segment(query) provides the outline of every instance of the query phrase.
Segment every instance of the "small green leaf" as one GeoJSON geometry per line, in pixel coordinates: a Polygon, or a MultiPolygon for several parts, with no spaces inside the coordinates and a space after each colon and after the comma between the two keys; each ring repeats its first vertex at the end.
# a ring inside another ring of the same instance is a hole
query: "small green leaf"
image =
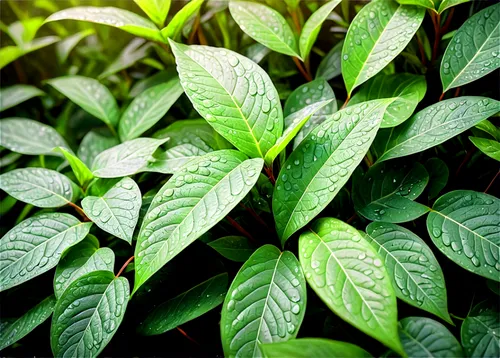
{"type": "Polygon", "coordinates": [[[227,236],[214,240],[207,244],[214,249],[220,254],[224,257],[230,260],[238,262],[245,262],[252,255],[255,250],[255,246],[246,237],[240,236],[227,236]]]}
{"type": "Polygon", "coordinates": [[[88,167],[76,156],[65,148],[61,147],[54,149],[63,154],[65,158],[69,163],[72,169],[75,176],[82,187],[86,188],[87,186],[94,177],[92,173],[88,167]]]}
{"type": "Polygon", "coordinates": [[[99,134],[95,132],[91,131],[86,134],[82,140],[79,147],[78,152],[78,157],[84,162],[87,167],[91,167],[94,160],[96,156],[106,150],[115,146],[119,144],[119,140],[114,137],[107,137],[99,134]]]}
{"type": "Polygon", "coordinates": [[[10,259],[0,261],[0,291],[16,286],[33,278],[47,271],[56,266],[64,250],[81,241],[89,232],[92,223],[83,223],[71,215],[62,213],[50,213],[34,216],[23,221],[8,232],[0,240],[0,256],[10,259]]]}
{"type": "Polygon", "coordinates": [[[499,312],[495,302],[491,302],[485,301],[475,306],[467,316],[463,322],[461,328],[461,338],[462,344],[468,357],[498,357],[500,354],[500,338],[498,335],[500,328],[499,312]]]}
{"type": "Polygon", "coordinates": [[[0,112],[5,110],[16,106],[32,98],[45,95],[45,93],[36,87],[29,85],[18,84],[7,87],[0,89],[0,112]]]}
{"type": "Polygon", "coordinates": [[[439,5],[438,13],[440,14],[444,12],[446,10],[454,6],[471,1],[472,0],[442,0],[439,5]]]}
{"type": "Polygon", "coordinates": [[[427,229],[431,238],[440,251],[457,264],[469,271],[496,281],[500,281],[500,200],[490,195],[478,192],[462,190],[458,190],[443,195],[435,202],[431,212],[427,218],[427,229]]]}
{"type": "Polygon", "coordinates": [[[218,306],[223,302],[227,291],[228,283],[228,273],[222,273],[207,280],[156,307],[146,318],[139,327],[139,333],[147,336],[161,334],[173,329],[202,315],[218,306]]]}
{"type": "Polygon", "coordinates": [[[168,14],[171,4],[171,0],[133,0],[148,16],[157,26],[161,28],[164,24],[168,14]]]}
{"type": "Polygon", "coordinates": [[[281,358],[285,357],[290,358],[330,358],[334,357],[351,358],[368,358],[373,356],[356,345],[344,342],[318,338],[302,338],[300,339],[295,339],[285,342],[281,342],[269,344],[264,344],[260,345],[261,350],[266,358],[281,358]]]}
{"type": "Polygon", "coordinates": [[[166,27],[161,30],[161,34],[165,40],[167,39],[176,40],[185,25],[191,17],[197,14],[204,0],[192,0],[185,5],[182,9],[177,12],[166,27]]]}
{"type": "Polygon", "coordinates": [[[449,171],[448,167],[445,162],[438,158],[431,158],[425,163],[425,167],[429,175],[428,196],[429,200],[434,198],[438,196],[441,191],[446,187],[448,181],[449,175],[449,171]]]}
{"type": "Polygon", "coordinates": [[[476,125],[476,128],[487,133],[492,136],[492,137],[498,141],[500,141],[500,128],[499,128],[494,125],[488,120],[484,120],[476,125]]]}
{"type": "Polygon", "coordinates": [[[315,79],[322,78],[328,81],[340,75],[341,73],[341,64],[342,50],[344,41],[341,40],[329,51],[321,61],[317,69],[316,75],[315,79]]]}
{"type": "Polygon", "coordinates": [[[65,38],[59,42],[56,46],[56,56],[59,64],[64,64],[69,56],[71,52],[77,45],[81,41],[85,38],[95,33],[94,29],[86,29],[88,30],[81,31],[65,38]]]}
{"type": "Polygon", "coordinates": [[[469,137],[469,140],[482,152],[486,155],[498,161],[500,161],[500,142],[491,139],[476,137],[469,137]]]}
{"type": "Polygon", "coordinates": [[[79,278],[69,285],[57,302],[54,312],[51,329],[51,345],[54,356],[59,357],[67,356],[78,357],[96,357],[105,347],[116,332],[123,318],[129,299],[129,285],[127,279],[122,277],[116,278],[112,272],[106,271],[94,271],[79,278]]]}
{"type": "Polygon", "coordinates": [[[142,169],[142,171],[166,174],[174,174],[184,165],[191,160],[208,153],[193,145],[188,143],[185,143],[168,149],[164,152],[154,153],[153,157],[148,161],[147,166],[142,169]]]}
{"type": "Polygon", "coordinates": [[[306,302],[306,283],[299,263],[294,254],[288,251],[280,252],[275,246],[265,245],[258,249],[243,265],[237,274],[229,289],[223,305],[220,324],[223,349],[226,357],[261,357],[259,346],[262,343],[283,342],[296,337],[305,314],[306,302]]]}
{"type": "Polygon", "coordinates": [[[99,81],[130,67],[147,57],[153,45],[151,42],[148,42],[141,38],[133,38],[129,43],[119,54],[114,61],[109,64],[98,77],[99,81]]]}

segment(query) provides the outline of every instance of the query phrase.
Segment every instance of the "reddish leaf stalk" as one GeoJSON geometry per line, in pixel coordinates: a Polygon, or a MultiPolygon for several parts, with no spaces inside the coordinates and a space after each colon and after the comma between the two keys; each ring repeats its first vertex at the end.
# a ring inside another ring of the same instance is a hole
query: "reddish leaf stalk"
{"type": "Polygon", "coordinates": [[[84,220],[82,221],[88,222],[91,220],[87,217],[82,208],[75,204],[71,202],[68,202],[68,205],[74,208],[82,218],[84,220]]]}
{"type": "Polygon", "coordinates": [[[134,256],[131,256],[123,265],[115,277],[116,278],[120,277],[120,276],[128,265],[134,258],[134,256]]]}
{"type": "Polygon", "coordinates": [[[257,242],[254,237],[239,224],[232,218],[230,216],[226,216],[227,219],[232,226],[242,234],[252,241],[252,242],[257,243],[257,242]]]}
{"type": "Polygon", "coordinates": [[[197,345],[199,345],[199,344],[196,340],[191,337],[182,329],[180,327],[176,327],[179,332],[185,337],[189,340],[197,345]]]}
{"type": "Polygon", "coordinates": [[[300,61],[297,57],[292,57],[293,60],[297,67],[299,71],[308,82],[312,81],[312,78],[308,73],[300,61]]]}
{"type": "Polygon", "coordinates": [[[240,203],[240,206],[244,208],[252,217],[269,231],[272,231],[266,223],[253,209],[246,206],[242,203],[240,203]]]}
{"type": "Polygon", "coordinates": [[[274,176],[272,167],[267,167],[267,166],[264,168],[267,175],[272,184],[275,185],[276,181],[276,180],[274,176]]]}
{"type": "Polygon", "coordinates": [[[484,193],[487,193],[488,191],[492,186],[495,181],[500,174],[500,169],[493,178],[486,189],[485,189],[484,193]]]}

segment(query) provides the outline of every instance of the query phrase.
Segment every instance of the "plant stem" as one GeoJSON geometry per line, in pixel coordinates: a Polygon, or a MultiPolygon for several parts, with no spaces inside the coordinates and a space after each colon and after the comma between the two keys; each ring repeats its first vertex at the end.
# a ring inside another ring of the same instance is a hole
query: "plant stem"
{"type": "Polygon", "coordinates": [[[249,233],[239,224],[232,218],[230,216],[226,216],[227,219],[232,226],[242,234],[252,241],[253,242],[257,244],[257,242],[253,236],[249,233]]]}
{"type": "Polygon", "coordinates": [[[191,337],[183,330],[179,327],[176,327],[179,332],[185,337],[189,340],[197,345],[199,345],[199,344],[196,340],[191,337]]]}
{"type": "Polygon", "coordinates": [[[431,12],[431,19],[433,20],[435,35],[433,49],[432,58],[432,62],[436,61],[438,51],[439,49],[439,45],[441,37],[441,30],[440,26],[441,16],[442,15],[431,12]]]}
{"type": "Polygon", "coordinates": [[[460,93],[461,87],[457,87],[454,94],[454,97],[458,97],[460,93]]]}
{"type": "Polygon", "coordinates": [[[444,98],[445,92],[443,92],[440,96],[438,101],[440,101],[444,98]]]}
{"type": "Polygon", "coordinates": [[[293,60],[300,72],[308,82],[312,81],[312,78],[303,66],[299,59],[296,57],[292,57],[293,60]]]}
{"type": "Polygon", "coordinates": [[[264,168],[267,175],[272,184],[275,185],[276,181],[276,180],[274,176],[272,167],[267,167],[267,166],[264,168]]]}
{"type": "Polygon", "coordinates": [[[474,152],[476,147],[472,145],[466,155],[462,162],[459,166],[455,174],[456,178],[458,176],[463,167],[468,161],[471,157],[474,152]]]}
{"type": "Polygon", "coordinates": [[[348,224],[349,224],[353,221],[358,217],[357,213],[355,213],[345,222],[348,224]]]}
{"type": "Polygon", "coordinates": [[[350,99],[350,95],[349,93],[344,103],[341,108],[342,109],[344,109],[347,105],[350,99]]]}
{"type": "Polygon", "coordinates": [[[484,193],[487,193],[488,191],[491,187],[495,181],[496,179],[500,174],[500,169],[493,178],[486,189],[485,189],[484,193]]]}
{"type": "Polygon", "coordinates": [[[298,32],[299,33],[301,32],[301,28],[299,19],[297,14],[297,10],[296,9],[290,12],[290,14],[291,16],[296,29],[298,32]]]}
{"type": "Polygon", "coordinates": [[[445,23],[441,29],[441,32],[440,30],[441,35],[446,33],[450,25],[454,14],[455,8],[451,8],[446,19],[445,23]]]}
{"type": "Polygon", "coordinates": [[[455,315],[451,313],[450,312],[450,316],[453,318],[463,321],[466,319],[455,315]]]}
{"type": "Polygon", "coordinates": [[[425,51],[422,43],[418,37],[417,36],[417,41],[419,49],[422,65],[426,66],[427,64],[427,60],[425,55],[425,51]]]}
{"type": "Polygon", "coordinates": [[[200,18],[199,14],[198,14],[195,19],[192,30],[189,36],[188,43],[189,45],[193,44],[194,39],[196,34],[197,34],[198,27],[200,26],[200,18]]]}
{"type": "Polygon", "coordinates": [[[85,222],[89,222],[90,220],[86,215],[83,210],[82,208],[75,204],[71,202],[68,202],[68,205],[74,208],[82,218],[85,222]]]}
{"type": "Polygon", "coordinates": [[[268,225],[266,223],[253,209],[246,206],[242,203],[241,204],[241,201],[239,205],[245,209],[252,217],[269,231],[272,231],[268,225]]]}
{"type": "Polygon", "coordinates": [[[203,31],[201,24],[198,26],[197,31],[198,38],[201,45],[207,45],[208,43],[204,34],[203,31]]]}
{"type": "Polygon", "coordinates": [[[116,278],[120,277],[120,276],[128,265],[134,258],[134,256],[131,256],[123,265],[115,277],[116,278]]]}
{"type": "Polygon", "coordinates": [[[46,168],[45,160],[45,156],[44,155],[40,155],[39,158],[41,167],[44,168],[46,168]]]}

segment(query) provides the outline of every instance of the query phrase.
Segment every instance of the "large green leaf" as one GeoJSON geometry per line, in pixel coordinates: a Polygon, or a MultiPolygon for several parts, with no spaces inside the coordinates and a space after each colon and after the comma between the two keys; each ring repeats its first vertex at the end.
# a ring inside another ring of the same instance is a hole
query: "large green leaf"
{"type": "Polygon", "coordinates": [[[132,12],[114,7],[104,7],[83,6],[65,9],[57,12],[48,17],[45,22],[64,20],[76,20],[97,23],[118,28],[134,35],[155,41],[163,41],[160,30],[149,20],[132,12]]]}
{"type": "Polygon", "coordinates": [[[278,94],[266,72],[250,60],[232,51],[205,46],[187,46],[170,41],[176,59],[177,67],[183,88],[198,112],[225,138],[243,152],[251,157],[263,157],[281,135],[283,130],[283,116],[278,94]]]}
{"type": "Polygon", "coordinates": [[[171,0],[133,0],[148,16],[158,27],[163,27],[165,21],[169,11],[171,3],[171,0]]]}
{"type": "Polygon", "coordinates": [[[261,350],[266,358],[323,358],[341,357],[344,358],[368,358],[373,356],[358,346],[349,343],[325,339],[319,338],[303,338],[301,339],[295,339],[285,342],[281,342],[270,344],[264,344],[260,345],[261,350]]]}
{"type": "Polygon", "coordinates": [[[491,302],[485,301],[474,307],[463,322],[461,328],[461,338],[462,344],[468,357],[498,357],[500,354],[500,337],[498,333],[500,329],[500,314],[495,302],[491,302]]]}
{"type": "Polygon", "coordinates": [[[141,204],[141,192],[137,184],[131,179],[126,177],[118,182],[101,197],[91,196],[85,197],[82,201],[82,207],[87,216],[101,229],[113,235],[126,241],[131,245],[133,233],[138,221],[141,204]]]}
{"type": "Polygon", "coordinates": [[[138,238],[135,254],[135,283],[134,292],[151,276],[186,247],[225,217],[253,187],[263,166],[263,160],[259,159],[246,160],[246,156],[239,152],[231,150],[224,150],[207,154],[191,161],[179,171],[172,176],[156,195],[144,219],[138,238]]]}
{"type": "Polygon", "coordinates": [[[304,25],[300,35],[299,42],[300,54],[303,59],[307,58],[316,40],[321,29],[322,24],[327,18],[331,12],[342,0],[331,0],[326,3],[314,12],[308,19],[304,25]]]}
{"type": "Polygon", "coordinates": [[[424,98],[427,88],[427,84],[424,76],[415,75],[407,73],[400,73],[391,75],[381,74],[377,75],[366,83],[361,88],[352,98],[348,104],[351,105],[375,99],[396,97],[396,98],[387,109],[381,124],[381,128],[395,127],[406,120],[412,115],[420,101],[424,98]]]}
{"type": "Polygon", "coordinates": [[[29,85],[18,84],[0,89],[0,112],[13,107],[32,98],[45,95],[45,93],[41,90],[36,87],[29,85]]]}
{"type": "Polygon", "coordinates": [[[332,311],[343,319],[397,352],[403,352],[397,331],[397,311],[396,296],[392,287],[390,278],[383,264],[383,260],[369,242],[363,238],[357,230],[339,220],[331,218],[323,218],[314,222],[309,229],[300,236],[299,243],[299,258],[307,280],[310,286],[332,311]]]}
{"type": "Polygon", "coordinates": [[[438,196],[442,189],[444,189],[448,182],[449,175],[449,171],[448,167],[444,161],[438,158],[431,158],[425,163],[425,167],[429,175],[428,196],[429,199],[433,199],[438,196]]]}
{"type": "Polygon", "coordinates": [[[252,255],[255,250],[255,246],[251,242],[249,239],[243,236],[226,236],[215,240],[208,243],[208,245],[214,249],[224,257],[230,260],[238,262],[245,262],[252,255]]]}
{"type": "Polygon", "coordinates": [[[399,5],[391,0],[386,1],[375,1],[365,5],[351,23],[344,44],[342,54],[342,73],[348,94],[349,96],[355,88],[375,75],[393,60],[408,44],[422,23],[425,13],[422,7],[399,5]]]}
{"type": "Polygon", "coordinates": [[[444,92],[452,88],[458,87],[474,81],[492,72],[500,67],[500,52],[498,45],[500,38],[500,2],[479,12],[467,20],[454,35],[447,48],[441,63],[440,73],[444,92]]]}
{"type": "Polygon", "coordinates": [[[82,187],[86,188],[87,186],[94,177],[92,173],[88,167],[76,156],[65,148],[61,147],[54,149],[63,154],[65,158],[69,163],[76,178],[82,187]]]}
{"type": "Polygon", "coordinates": [[[0,290],[2,291],[18,285],[35,277],[49,270],[56,265],[65,250],[83,239],[89,232],[92,223],[83,223],[69,214],[51,213],[34,216],[23,221],[8,232],[0,240],[0,290]]]}
{"type": "Polygon", "coordinates": [[[246,261],[237,274],[230,287],[222,308],[221,321],[221,336],[225,357],[260,357],[259,343],[283,342],[296,337],[305,314],[306,302],[306,283],[297,258],[289,251],[280,252],[275,246],[265,245],[260,248],[246,261]]]}
{"type": "Polygon", "coordinates": [[[96,357],[105,347],[116,332],[123,318],[129,299],[129,282],[123,277],[116,278],[111,271],[94,271],[83,276],[72,283],[58,300],[54,312],[51,329],[51,345],[54,356],[59,357],[96,357]]]}
{"type": "Polygon", "coordinates": [[[448,258],[467,270],[493,280],[500,281],[500,200],[488,194],[473,191],[459,190],[444,194],[435,202],[431,212],[427,218],[427,229],[431,238],[440,251],[444,253],[448,258]]]}
{"type": "Polygon", "coordinates": [[[379,126],[386,107],[393,101],[385,99],[372,101],[347,108],[338,112],[311,131],[308,135],[292,153],[283,166],[278,177],[273,195],[273,211],[276,222],[277,231],[283,243],[295,232],[304,226],[325,208],[347,181],[352,173],[364,156],[374,138],[379,126]]]}
{"type": "Polygon", "coordinates": [[[277,11],[266,5],[254,2],[246,1],[229,1],[229,8],[233,18],[242,30],[250,37],[274,51],[288,55],[300,58],[299,51],[294,33],[284,17],[277,11]]]}
{"type": "Polygon", "coordinates": [[[86,134],[82,140],[79,147],[78,152],[78,157],[84,162],[87,167],[91,167],[94,160],[96,156],[102,152],[119,144],[119,140],[114,137],[109,137],[103,136],[95,132],[91,131],[86,134]]]}
{"type": "Polygon", "coordinates": [[[204,0],[192,0],[183,7],[183,8],[178,11],[170,21],[166,27],[161,30],[161,33],[165,40],[168,39],[177,40],[182,30],[191,17],[197,14],[204,0]]]}
{"type": "Polygon", "coordinates": [[[387,142],[385,150],[378,160],[381,161],[417,153],[438,145],[474,126],[489,117],[500,111],[500,102],[489,98],[468,96],[469,97],[458,97],[442,101],[432,105],[422,110],[403,123],[392,131],[387,142]]]}
{"type": "Polygon", "coordinates": [[[32,205],[43,208],[55,208],[63,206],[73,201],[78,197],[79,191],[75,184],[63,174],[53,170],[41,168],[23,168],[16,169],[0,175],[0,189],[17,199],[32,205]]]}
{"type": "MultiPolygon", "coordinates": [[[[41,324],[52,314],[56,301],[55,297],[51,295],[25,313],[25,314],[13,322],[8,324],[0,330],[0,350],[2,350],[23,338],[41,324]]],[[[2,320],[6,320],[4,316],[2,320]]],[[[3,315],[5,315],[4,311],[3,315]]]]}
{"type": "Polygon", "coordinates": [[[53,151],[54,148],[59,146],[69,148],[69,146],[56,130],[50,126],[41,123],[33,120],[21,118],[9,118],[0,120],[0,146],[4,147],[14,152],[29,155],[61,155],[53,151]]]}
{"type": "Polygon", "coordinates": [[[344,41],[342,40],[335,45],[325,56],[321,61],[317,69],[316,75],[316,79],[320,78],[324,78],[326,80],[330,80],[340,75],[341,73],[341,64],[342,50],[344,41]]]}
{"type": "Polygon", "coordinates": [[[139,327],[139,333],[146,335],[155,335],[164,333],[198,317],[218,306],[222,303],[227,292],[228,282],[228,273],[222,273],[207,280],[156,307],[146,318],[139,327]]]}
{"type": "Polygon", "coordinates": [[[119,108],[114,98],[109,89],[96,80],[92,78],[80,76],[65,76],[48,80],[47,82],[72,101],[89,113],[101,120],[109,126],[114,127],[118,124],[119,116],[119,108]]]}
{"type": "Polygon", "coordinates": [[[371,223],[366,227],[367,237],[369,241],[383,259],[397,297],[410,304],[434,314],[452,324],[451,318],[448,313],[446,288],[443,273],[439,264],[432,251],[422,239],[410,231],[400,226],[388,223],[371,223]]]}
{"type": "Polygon", "coordinates": [[[469,137],[469,140],[482,152],[486,155],[498,161],[500,161],[500,142],[496,141],[496,140],[478,137],[469,137]]]}

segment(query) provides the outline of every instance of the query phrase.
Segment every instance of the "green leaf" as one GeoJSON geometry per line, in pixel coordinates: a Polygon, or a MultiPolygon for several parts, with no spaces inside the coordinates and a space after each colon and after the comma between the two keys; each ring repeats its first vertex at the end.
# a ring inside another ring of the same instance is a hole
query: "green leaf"
{"type": "Polygon", "coordinates": [[[448,312],[447,297],[444,277],[440,266],[432,251],[422,239],[410,231],[400,226],[388,223],[371,223],[366,227],[367,238],[383,260],[385,266],[387,270],[397,297],[409,304],[434,314],[451,324],[453,324],[448,312]]]}
{"type": "Polygon", "coordinates": [[[305,23],[300,35],[299,42],[300,54],[303,59],[307,58],[316,40],[321,29],[322,24],[327,18],[332,11],[342,0],[331,0],[326,3],[313,13],[308,19],[305,23]]]}
{"type": "Polygon", "coordinates": [[[82,223],[70,214],[50,213],[34,216],[23,221],[8,232],[0,240],[0,254],[2,258],[0,262],[0,291],[19,285],[47,271],[56,266],[64,250],[81,241],[89,232],[92,223],[82,223]]]}
{"type": "Polygon", "coordinates": [[[498,141],[500,141],[500,128],[497,127],[487,120],[484,120],[476,125],[476,128],[487,133],[492,136],[492,137],[498,141]]]}
{"type": "Polygon", "coordinates": [[[468,96],[454,98],[442,101],[432,105],[420,111],[394,130],[388,140],[384,153],[379,157],[379,161],[405,156],[420,152],[440,144],[474,126],[483,120],[497,113],[500,109],[500,102],[489,98],[481,97],[468,96]]]}
{"type": "Polygon", "coordinates": [[[182,9],[177,12],[166,27],[161,30],[161,34],[165,40],[167,39],[176,40],[184,27],[190,18],[196,14],[197,14],[204,0],[192,0],[185,5],[182,9]]]}
{"type": "Polygon", "coordinates": [[[440,4],[439,5],[438,13],[440,14],[444,12],[446,10],[454,6],[471,1],[472,0],[442,0],[440,4]]]}
{"type": "Polygon", "coordinates": [[[156,152],[146,165],[142,170],[146,172],[152,172],[166,174],[174,174],[184,165],[191,160],[195,158],[208,153],[193,145],[188,143],[185,143],[168,149],[164,152],[156,152]]]}
{"type": "Polygon", "coordinates": [[[18,84],[7,87],[0,89],[0,112],[5,110],[16,106],[32,98],[45,95],[45,93],[36,87],[29,85],[18,84]]]}
{"type": "Polygon", "coordinates": [[[207,244],[214,249],[220,254],[224,257],[230,260],[238,262],[245,262],[252,255],[255,250],[255,246],[246,237],[240,236],[227,236],[214,240],[207,244]]]}
{"type": "Polygon", "coordinates": [[[319,338],[302,338],[300,339],[294,339],[289,341],[269,344],[264,344],[260,345],[263,355],[267,358],[281,358],[285,357],[290,358],[330,358],[334,357],[353,358],[368,358],[373,356],[358,346],[349,343],[325,339],[319,338]]]}
{"type": "Polygon", "coordinates": [[[51,295],[38,304],[12,323],[9,323],[0,330],[0,350],[2,350],[23,338],[41,324],[52,314],[56,301],[53,295],[51,295]]]}
{"type": "Polygon", "coordinates": [[[161,334],[173,329],[202,315],[218,306],[223,302],[227,291],[228,283],[228,273],[222,273],[207,280],[156,307],[146,318],[139,327],[138,332],[146,336],[161,334]]]}
{"type": "Polygon", "coordinates": [[[76,178],[82,187],[86,188],[87,186],[94,177],[92,173],[88,167],[76,156],[65,148],[61,147],[54,149],[63,154],[65,158],[69,163],[74,173],[76,178]]]}
{"type": "Polygon", "coordinates": [[[400,5],[391,0],[386,1],[375,1],[365,5],[351,23],[344,44],[342,54],[342,72],[349,97],[354,89],[378,73],[386,66],[400,53],[404,50],[422,23],[425,13],[424,8],[400,5]]]}
{"type": "Polygon", "coordinates": [[[500,353],[500,338],[497,333],[500,329],[500,325],[499,312],[496,303],[486,301],[475,306],[463,322],[461,328],[461,340],[467,356],[472,357],[498,357],[500,353]]]}
{"type": "Polygon", "coordinates": [[[51,329],[51,345],[54,356],[59,357],[67,356],[78,357],[96,357],[105,347],[116,332],[123,318],[129,298],[129,285],[127,279],[122,277],[116,278],[112,272],[106,271],[94,271],[79,278],[69,286],[57,302],[54,312],[51,329]]]}
{"type": "Polygon", "coordinates": [[[80,76],[64,76],[47,80],[48,83],[87,112],[99,119],[111,127],[116,127],[119,119],[119,108],[114,98],[109,89],[96,80],[92,78],[80,76]]]}
{"type": "Polygon", "coordinates": [[[141,171],[146,166],[148,161],[159,146],[166,142],[168,139],[138,138],[120,144],[102,152],[95,158],[92,165],[92,169],[94,176],[101,178],[115,178],[127,176],[135,174],[141,171]]]}
{"type": "Polygon", "coordinates": [[[399,334],[405,351],[409,357],[464,357],[462,348],[457,340],[449,330],[442,324],[429,318],[421,317],[408,317],[400,320],[399,334]]]}
{"type": "Polygon", "coordinates": [[[424,7],[431,10],[436,11],[436,2],[438,2],[441,0],[397,0],[398,3],[402,5],[414,5],[424,7]]]}
{"type": "Polygon", "coordinates": [[[250,60],[232,51],[205,46],[188,46],[169,41],[176,59],[177,67],[183,88],[198,112],[203,117],[225,138],[241,151],[251,157],[263,157],[281,135],[283,128],[283,116],[278,94],[266,72],[250,60]]]}
{"type": "Polygon", "coordinates": [[[334,313],[360,330],[376,339],[385,345],[398,352],[403,352],[397,333],[397,311],[396,296],[392,287],[389,275],[384,267],[382,259],[368,241],[364,239],[357,230],[339,220],[331,218],[322,218],[314,222],[309,229],[300,236],[299,243],[300,261],[309,284],[316,293],[334,313]]]}
{"type": "Polygon", "coordinates": [[[232,16],[241,29],[245,33],[256,41],[264,45],[274,51],[291,56],[300,58],[299,51],[294,33],[284,17],[277,11],[263,4],[246,1],[233,1],[229,1],[229,9],[232,16]]]}
{"type": "Polygon", "coordinates": [[[35,17],[31,18],[28,18],[21,21],[16,21],[10,24],[6,32],[19,47],[23,48],[25,44],[33,40],[39,28],[40,28],[44,21],[43,17],[35,17]]]}
{"type": "Polygon", "coordinates": [[[130,67],[147,57],[153,45],[151,42],[148,42],[141,38],[133,38],[129,43],[120,53],[115,59],[114,61],[110,63],[98,77],[99,81],[100,80],[104,79],[114,74],[130,67]]]}
{"type": "Polygon", "coordinates": [[[370,80],[365,84],[361,88],[352,98],[349,102],[349,106],[370,100],[384,98],[396,98],[388,107],[381,123],[381,128],[395,127],[409,118],[414,112],[419,102],[424,98],[427,88],[427,84],[424,76],[415,75],[407,73],[403,73],[388,75],[381,73],[370,80]]]}
{"type": "Polygon", "coordinates": [[[91,131],[86,134],[82,140],[79,147],[78,152],[78,157],[84,162],[87,167],[91,167],[94,160],[97,155],[108,149],[113,147],[119,144],[118,138],[111,137],[107,137],[99,134],[95,132],[91,131]]]}
{"type": "Polygon", "coordinates": [[[450,192],[442,196],[435,202],[431,212],[427,218],[427,229],[431,238],[440,251],[457,264],[469,271],[500,282],[500,200],[488,194],[473,191],[459,190],[450,192]]]}
{"type": "MultiPolygon", "coordinates": [[[[455,34],[449,43],[441,62],[440,74],[444,92],[452,88],[458,87],[474,81],[492,72],[500,67],[500,52],[498,48],[498,43],[500,39],[500,4],[497,3],[479,12],[470,18],[459,29],[455,34]]],[[[440,7],[440,13],[443,5],[443,2],[440,7]]]]}
{"type": "Polygon", "coordinates": [[[168,14],[171,4],[171,0],[133,0],[148,16],[158,27],[162,27],[164,24],[168,14]]]}
{"type": "Polygon", "coordinates": [[[19,168],[0,175],[0,189],[17,199],[29,204],[42,208],[55,208],[63,206],[74,201],[79,196],[79,191],[75,184],[64,175],[56,171],[42,168],[19,168]]]}
{"type": "Polygon", "coordinates": [[[486,155],[498,161],[500,161],[500,142],[491,139],[476,137],[469,137],[469,140],[482,152],[486,155]]]}
{"type": "Polygon", "coordinates": [[[414,220],[428,212],[429,208],[414,201],[424,190],[428,182],[429,178],[428,174],[423,165],[415,163],[411,166],[380,163],[371,167],[363,177],[355,177],[353,181],[353,186],[352,197],[356,212],[368,219],[374,221],[380,221],[394,223],[400,223],[414,220]]]}
{"type": "Polygon", "coordinates": [[[141,37],[154,41],[163,41],[160,30],[149,20],[132,12],[114,7],[104,7],[82,6],[65,9],[57,12],[48,17],[45,22],[64,20],[76,20],[90,22],[115,27],[132,34],[141,37]]]}
{"type": "Polygon", "coordinates": [[[354,170],[361,161],[372,142],[379,127],[385,109],[392,100],[377,100],[347,108],[338,112],[311,131],[308,135],[292,153],[283,166],[279,174],[273,196],[273,211],[276,222],[277,232],[283,244],[295,232],[304,226],[325,208],[347,181],[354,170]]]}
{"type": "Polygon", "coordinates": [[[142,201],[141,198],[141,192],[137,184],[132,179],[125,177],[117,183],[101,197],[91,196],[85,197],[82,201],[82,206],[85,213],[96,225],[104,231],[124,240],[131,245],[133,233],[138,221],[142,201]]]}
{"type": "Polygon", "coordinates": [[[134,292],[151,276],[186,247],[220,221],[241,201],[254,185],[263,166],[263,160],[259,159],[246,160],[246,155],[233,150],[224,150],[207,154],[191,161],[179,171],[172,176],[156,195],[144,219],[138,238],[135,254],[135,285],[134,292]]]}
{"type": "Polygon", "coordinates": [[[341,73],[341,62],[342,50],[344,42],[345,41],[341,40],[329,51],[321,61],[317,69],[315,79],[322,78],[328,81],[340,75],[341,73]]]}
{"type": "Polygon", "coordinates": [[[0,146],[4,147],[14,152],[29,155],[61,155],[52,151],[54,148],[60,146],[69,148],[69,146],[56,130],[50,126],[41,123],[33,120],[21,118],[9,118],[0,120],[0,146]]]}
{"type": "Polygon", "coordinates": [[[69,56],[70,52],[77,46],[77,44],[85,38],[95,33],[94,29],[86,29],[88,30],[81,31],[77,33],[67,37],[60,41],[56,46],[56,56],[59,64],[64,64],[69,56]]]}
{"type": "Polygon", "coordinates": [[[47,36],[45,37],[37,38],[30,42],[25,44],[22,48],[15,46],[6,46],[0,49],[0,69],[4,68],[5,66],[19,58],[29,53],[48,46],[60,40],[60,38],[56,36],[47,36]]]}
{"type": "Polygon", "coordinates": [[[449,171],[448,167],[445,162],[438,158],[431,158],[425,163],[425,167],[429,175],[428,196],[429,200],[434,198],[438,196],[441,191],[445,188],[448,181],[449,175],[449,171]]]}
{"type": "Polygon", "coordinates": [[[157,85],[146,90],[137,96],[129,105],[121,117],[118,130],[121,140],[125,141],[137,138],[157,123],[167,112],[180,96],[184,92],[177,76],[167,82],[157,85]]]}
{"type": "Polygon", "coordinates": [[[266,245],[259,248],[243,265],[237,274],[230,287],[223,305],[220,324],[223,349],[225,357],[260,357],[259,344],[286,341],[296,337],[305,314],[306,304],[306,283],[299,263],[294,254],[288,251],[280,252],[275,246],[266,245]]]}

